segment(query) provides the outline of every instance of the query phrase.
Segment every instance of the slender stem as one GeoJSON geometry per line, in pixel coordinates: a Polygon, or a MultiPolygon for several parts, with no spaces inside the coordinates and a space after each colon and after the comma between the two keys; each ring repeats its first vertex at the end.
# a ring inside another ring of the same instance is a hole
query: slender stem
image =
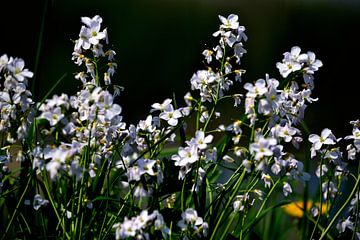
{"type": "Polygon", "coordinates": [[[67,238],[68,239],[70,239],[70,237],[66,230],[64,223],[65,222],[61,219],[59,214],[56,208],[55,203],[48,186],[49,182],[48,181],[46,173],[44,176],[43,175],[45,189],[47,194],[52,207],[55,213],[60,225],[61,225],[63,232],[67,238]]]}
{"type": "MultiPolygon", "coordinates": [[[[319,199],[320,205],[319,214],[317,218],[316,222],[311,235],[310,239],[313,239],[314,234],[321,217],[322,207],[322,169],[323,157],[321,157],[320,166],[320,177],[319,181],[320,179],[319,188],[319,195],[320,193],[319,199]]],[[[305,205],[304,207],[304,211],[306,211],[305,205]]]]}
{"type": "Polygon", "coordinates": [[[255,217],[256,220],[259,216],[262,210],[267,202],[267,201],[271,195],[272,193],[275,189],[279,182],[280,182],[281,178],[279,178],[273,185],[269,192],[262,203],[255,217]]]}
{"type": "Polygon", "coordinates": [[[226,237],[228,233],[228,231],[230,227],[233,222],[234,219],[236,215],[236,213],[232,213],[228,222],[225,228],[223,229],[222,230],[222,234],[220,238],[218,239],[226,239],[226,237]]]}
{"type": "MultiPolygon", "coordinates": [[[[209,182],[208,178],[206,176],[206,184],[208,189],[209,199],[209,203],[212,203],[213,199],[213,195],[209,182]]],[[[210,215],[214,214],[213,213],[213,206],[211,205],[210,204],[209,209],[210,215]]]]}
{"type": "Polygon", "coordinates": [[[31,181],[31,177],[29,176],[26,186],[17,204],[10,220],[6,228],[5,232],[2,237],[1,239],[6,239],[6,236],[9,230],[12,225],[12,223],[15,217],[16,216],[19,209],[21,203],[23,203],[23,199],[26,193],[31,181]]]}
{"type": "Polygon", "coordinates": [[[234,190],[231,195],[222,211],[220,216],[216,224],[211,236],[210,240],[214,239],[215,235],[215,234],[221,223],[225,214],[225,213],[238,191],[244,178],[246,173],[246,169],[244,169],[234,188],[234,190]]]}
{"type": "MultiPolygon", "coordinates": [[[[358,175],[358,177],[354,186],[350,194],[343,205],[342,206],[333,217],[331,221],[327,227],[323,232],[319,240],[325,239],[324,238],[331,228],[341,213],[346,207],[351,200],[357,189],[359,185],[360,181],[360,175],[358,175]]],[[[360,165],[359,163],[359,167],[360,169],[360,165]]]]}

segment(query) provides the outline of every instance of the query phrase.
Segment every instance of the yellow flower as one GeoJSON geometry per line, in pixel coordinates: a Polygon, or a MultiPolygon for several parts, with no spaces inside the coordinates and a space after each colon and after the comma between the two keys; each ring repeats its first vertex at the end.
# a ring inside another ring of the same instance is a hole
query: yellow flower
{"type": "MultiPolygon", "coordinates": [[[[285,213],[295,218],[302,218],[304,213],[304,202],[302,201],[297,201],[283,206],[285,213]]],[[[314,205],[319,208],[320,203],[318,202],[314,204],[313,203],[312,201],[307,201],[307,205],[306,208],[308,212],[309,212],[314,205]]],[[[321,215],[325,214],[329,208],[330,207],[323,203],[321,209],[321,215]]]]}

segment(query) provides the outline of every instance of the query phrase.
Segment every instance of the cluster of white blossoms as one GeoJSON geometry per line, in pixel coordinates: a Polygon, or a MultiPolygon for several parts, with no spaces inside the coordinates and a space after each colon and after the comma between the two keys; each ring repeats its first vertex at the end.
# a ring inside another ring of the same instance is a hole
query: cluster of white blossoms
{"type": "Polygon", "coordinates": [[[101,60],[106,62],[107,70],[103,74],[103,81],[106,86],[112,84],[111,79],[115,72],[117,65],[114,61],[115,51],[111,49],[104,49],[103,41],[108,45],[108,38],[107,29],[101,30],[101,24],[103,20],[100,16],[97,15],[92,18],[86,17],[82,17],[81,22],[86,25],[82,26],[79,34],[79,38],[75,42],[74,50],[72,59],[76,64],[80,66],[84,64],[86,67],[86,72],[81,72],[77,73],[76,78],[82,81],[83,84],[90,84],[99,85],[100,78],[100,74],[98,66],[101,60]]]}
{"type": "Polygon", "coordinates": [[[130,238],[137,239],[144,239],[151,240],[149,233],[148,233],[153,226],[153,230],[161,232],[164,239],[166,239],[170,233],[170,229],[166,226],[162,215],[158,211],[154,211],[150,215],[147,210],[143,210],[138,216],[133,217],[129,220],[126,216],[123,223],[118,223],[113,225],[113,228],[115,228],[115,239],[126,239],[130,238]]]}
{"type": "Polygon", "coordinates": [[[235,81],[240,81],[244,70],[236,68],[234,69],[233,64],[239,65],[241,58],[246,51],[243,47],[242,41],[246,41],[247,37],[245,34],[245,26],[239,26],[238,17],[237,15],[231,14],[226,18],[222,16],[219,16],[221,23],[219,30],[212,35],[219,38],[219,44],[211,50],[212,49],[207,49],[202,52],[208,65],[208,69],[198,71],[191,77],[191,86],[192,90],[199,90],[200,97],[202,102],[209,101],[207,102],[217,101],[218,98],[223,96],[224,94],[234,83],[229,76],[234,75],[235,81]],[[221,63],[222,66],[219,72],[212,69],[212,65],[221,63]],[[234,59],[236,61],[232,63],[234,59]]]}
{"type": "MultiPolygon", "coordinates": [[[[197,131],[194,138],[186,142],[187,147],[179,147],[178,154],[172,155],[171,159],[175,161],[175,165],[180,167],[179,175],[179,179],[184,179],[185,175],[191,171],[191,166],[196,162],[202,159],[206,162],[214,162],[215,155],[212,153],[216,152],[216,148],[214,149],[207,149],[208,145],[212,142],[213,136],[209,135],[205,137],[205,133],[202,131],[197,131]]],[[[202,172],[205,173],[203,169],[199,168],[198,170],[200,174],[199,177],[201,179],[202,172]]]]}
{"type": "Polygon", "coordinates": [[[17,149],[16,154],[10,154],[10,151],[14,143],[22,144],[25,142],[27,133],[34,116],[33,101],[31,92],[27,89],[28,85],[28,79],[33,77],[33,73],[25,68],[25,63],[23,59],[14,57],[9,57],[4,53],[0,58],[0,110],[0,139],[1,143],[0,162],[0,192],[2,192],[3,181],[2,180],[5,176],[10,174],[10,170],[7,164],[13,160],[20,161],[24,161],[24,154],[21,148],[17,149]]]}
{"type": "MultiPolygon", "coordinates": [[[[83,87],[72,96],[66,94],[56,95],[39,103],[33,103],[30,93],[27,89],[27,79],[34,75],[24,67],[24,60],[1,55],[0,60],[0,116],[0,193],[6,176],[10,171],[7,165],[13,156],[9,151],[15,144],[24,146],[15,156],[17,160],[28,160],[28,171],[34,171],[33,181],[41,181],[40,188],[31,193],[32,209],[39,212],[51,205],[59,219],[65,216],[59,223],[63,232],[70,225],[73,231],[86,216],[91,216],[92,229],[83,228],[91,235],[101,226],[93,220],[100,214],[104,219],[99,234],[108,234],[113,226],[116,239],[170,239],[217,238],[225,216],[239,214],[245,223],[248,211],[258,206],[255,201],[263,201],[260,213],[273,190],[279,185],[284,199],[295,197],[293,187],[310,179],[309,170],[290,150],[298,149],[303,140],[302,128],[306,129],[303,119],[307,106],[318,99],[312,97],[314,74],[322,65],[313,52],[301,53],[299,46],[284,54],[284,59],[276,64],[283,79],[278,80],[266,74],[265,78],[243,84],[240,93],[225,95],[232,85],[241,83],[241,78],[245,71],[239,68],[243,56],[246,52],[242,42],[247,40],[244,27],[239,24],[237,15],[232,14],[227,17],[219,16],[220,28],[212,35],[219,39],[215,47],[202,51],[207,68],[198,71],[189,79],[193,93],[187,92],[184,97],[185,105],[179,107],[176,97],[152,104],[147,117],[135,124],[126,125],[121,115],[122,109],[115,99],[121,89],[111,82],[118,64],[114,62],[115,51],[105,48],[108,43],[107,30],[101,28],[102,20],[100,16],[81,18],[82,26],[72,54],[72,60],[79,66],[85,66],[86,71],[77,73],[75,78],[81,80],[83,87]],[[236,119],[220,119],[219,101],[234,100],[234,112],[240,113],[236,119]],[[305,84],[298,84],[299,77],[304,79],[305,84]],[[48,185],[52,187],[53,193],[49,193],[48,185]],[[39,195],[46,194],[49,200],[39,195]],[[69,220],[72,224],[62,223],[69,220]]],[[[320,162],[315,172],[321,187],[320,197],[326,201],[334,202],[341,192],[342,183],[352,176],[347,165],[360,156],[360,120],[350,122],[353,127],[352,134],[342,139],[337,139],[329,128],[324,129],[320,135],[309,134],[308,139],[311,144],[311,158],[320,162]],[[342,149],[343,141],[347,141],[346,149],[342,149]]],[[[348,214],[338,221],[337,228],[340,234],[352,229],[359,236],[359,192],[351,201],[348,214]]],[[[226,231],[234,225],[229,222],[226,231]]],[[[28,206],[31,200],[25,200],[28,206]]]]}
{"type": "Polygon", "coordinates": [[[197,211],[191,208],[187,208],[181,215],[182,219],[177,223],[177,226],[181,228],[181,231],[185,232],[186,236],[183,237],[183,240],[189,240],[188,236],[192,236],[196,234],[199,237],[207,237],[208,229],[209,227],[207,222],[204,222],[202,217],[199,217],[197,211]]]}
{"type": "Polygon", "coordinates": [[[33,73],[25,68],[24,59],[9,57],[5,54],[0,57],[0,78],[1,82],[0,87],[0,107],[1,111],[0,116],[0,133],[3,134],[2,138],[11,144],[17,141],[23,142],[32,117],[31,111],[32,111],[31,107],[33,103],[31,92],[27,89],[28,85],[28,78],[33,78],[33,73]]]}
{"type": "Polygon", "coordinates": [[[279,70],[281,75],[285,78],[291,73],[297,72],[302,73],[304,81],[308,85],[310,89],[314,89],[313,76],[314,72],[316,71],[323,65],[321,61],[317,59],[314,53],[310,51],[301,54],[301,49],[297,46],[293,46],[290,52],[284,53],[284,58],[280,64],[280,62],[276,65],[279,70]]]}
{"type": "MultiPolygon", "coordinates": [[[[311,157],[313,158],[318,157],[323,160],[316,170],[316,176],[321,179],[322,185],[322,191],[323,199],[333,201],[342,194],[342,190],[340,187],[348,181],[351,176],[350,172],[347,167],[350,161],[354,160],[359,156],[360,150],[360,130],[359,132],[360,124],[360,120],[349,122],[353,126],[352,135],[347,136],[344,138],[336,138],[330,129],[326,128],[322,130],[320,135],[314,134],[310,134],[308,140],[312,143],[311,152],[311,157]],[[346,149],[342,149],[344,145],[344,141],[352,143],[348,143],[346,149]]],[[[360,196],[358,190],[351,200],[346,212],[342,216],[338,221],[336,228],[341,236],[343,234],[348,230],[354,233],[359,239],[360,235],[359,207],[358,205],[360,196]]]]}

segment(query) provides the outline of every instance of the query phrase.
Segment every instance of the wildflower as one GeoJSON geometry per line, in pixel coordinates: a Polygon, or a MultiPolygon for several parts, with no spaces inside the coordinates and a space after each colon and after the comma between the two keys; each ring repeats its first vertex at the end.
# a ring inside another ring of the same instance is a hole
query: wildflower
{"type": "Polygon", "coordinates": [[[49,203],[49,201],[45,199],[44,199],[38,194],[37,193],[34,197],[33,204],[33,208],[36,210],[38,210],[40,207],[45,205],[49,203]]]}
{"type": "Polygon", "coordinates": [[[156,174],[153,169],[156,163],[156,160],[144,159],[140,159],[137,162],[138,167],[139,165],[139,174],[142,175],[146,173],[152,176],[154,176],[156,174]]]}
{"type": "Polygon", "coordinates": [[[178,152],[178,154],[174,155],[172,155],[171,159],[175,161],[175,166],[185,166],[193,163],[197,161],[198,161],[199,157],[198,155],[196,146],[190,146],[183,148],[184,147],[179,147],[178,152]]]}
{"type": "Polygon", "coordinates": [[[159,117],[162,119],[167,121],[170,126],[176,126],[178,123],[178,119],[182,117],[182,115],[180,111],[176,109],[175,111],[172,106],[171,104],[168,108],[164,109],[164,112],[160,113],[159,117]]]}
{"type": "Polygon", "coordinates": [[[42,113],[40,117],[42,117],[48,120],[50,124],[50,126],[55,126],[64,116],[65,115],[61,112],[61,108],[59,107],[55,107],[57,108],[47,110],[42,113]]]}
{"type": "Polygon", "coordinates": [[[213,51],[207,49],[205,50],[204,50],[202,54],[205,58],[208,64],[212,61],[212,57],[213,51]]]}
{"type": "Polygon", "coordinates": [[[233,211],[236,212],[240,212],[244,211],[245,208],[250,206],[253,205],[255,199],[254,198],[252,202],[250,202],[250,197],[249,193],[246,193],[242,195],[237,195],[233,203],[233,211]]]}
{"type": "Polygon", "coordinates": [[[102,24],[102,19],[100,16],[96,15],[91,19],[88,17],[82,17],[81,20],[88,28],[88,35],[89,39],[88,40],[90,44],[97,45],[99,42],[99,40],[106,38],[106,34],[104,32],[100,32],[101,22],[102,24]]]}
{"type": "Polygon", "coordinates": [[[324,199],[327,200],[330,196],[333,199],[338,191],[337,187],[336,186],[333,181],[329,181],[327,182],[323,182],[322,185],[322,190],[324,199]]]}
{"type": "Polygon", "coordinates": [[[198,233],[197,235],[200,235],[200,230],[202,229],[203,234],[207,235],[206,234],[207,226],[208,226],[206,222],[204,222],[202,218],[198,216],[197,211],[191,208],[188,208],[181,214],[182,220],[180,220],[177,224],[181,229],[183,231],[189,230],[198,233]]]}
{"type": "Polygon", "coordinates": [[[151,105],[152,109],[151,108],[150,112],[158,111],[162,112],[166,109],[170,109],[172,108],[171,104],[172,100],[170,99],[165,99],[162,104],[158,103],[155,103],[151,105]]]}
{"type": "Polygon", "coordinates": [[[307,57],[307,55],[305,54],[300,55],[301,50],[299,47],[295,46],[296,47],[292,47],[290,52],[288,52],[284,53],[284,58],[281,63],[277,62],[276,66],[279,70],[281,75],[285,78],[291,73],[300,70],[302,67],[301,62],[303,62],[307,57]]]}
{"type": "Polygon", "coordinates": [[[8,65],[9,59],[7,55],[5,54],[3,54],[0,58],[0,72],[1,72],[3,68],[4,68],[8,65]]]}
{"type": "Polygon", "coordinates": [[[265,187],[270,188],[273,182],[273,181],[270,175],[268,174],[266,174],[262,173],[261,180],[262,178],[265,184],[265,187]]]}
{"type": "Polygon", "coordinates": [[[354,222],[353,222],[350,220],[350,216],[349,216],[345,219],[339,220],[339,221],[336,226],[336,230],[337,229],[339,233],[343,233],[348,227],[348,229],[353,230],[354,228],[354,222]]]}
{"type": "Polygon", "coordinates": [[[283,190],[284,196],[287,196],[292,193],[292,189],[290,184],[286,182],[285,182],[283,186],[283,190]]]}
{"type": "Polygon", "coordinates": [[[24,81],[25,78],[32,78],[34,74],[27,69],[24,69],[25,64],[23,59],[19,58],[16,58],[14,59],[8,63],[7,68],[13,75],[16,79],[17,80],[21,82],[24,81]]]}
{"type": "Polygon", "coordinates": [[[239,64],[240,64],[240,60],[243,55],[244,54],[248,52],[243,48],[243,44],[240,42],[235,44],[234,43],[233,49],[234,47],[234,54],[236,58],[236,63],[239,64]]]}
{"type": "Polygon", "coordinates": [[[321,136],[314,134],[310,134],[309,138],[308,138],[311,143],[313,143],[312,146],[311,151],[311,155],[312,159],[315,155],[316,157],[316,151],[320,150],[323,144],[324,145],[333,145],[336,143],[336,139],[334,135],[332,133],[330,129],[325,128],[325,129],[322,130],[321,135],[321,136]]]}
{"type": "Polygon", "coordinates": [[[234,14],[231,14],[226,18],[220,15],[218,16],[220,20],[222,23],[222,25],[220,25],[220,28],[229,29],[237,29],[239,27],[238,16],[234,14]]]}
{"type": "Polygon", "coordinates": [[[244,88],[245,89],[248,91],[246,95],[247,97],[251,98],[255,98],[264,94],[268,91],[267,89],[265,80],[261,79],[260,79],[256,81],[255,85],[254,85],[250,83],[245,83],[244,88]]]}
{"type": "Polygon", "coordinates": [[[198,149],[203,150],[207,148],[207,144],[211,143],[213,136],[211,135],[209,135],[205,137],[205,133],[204,132],[199,130],[200,131],[196,131],[195,136],[195,138],[192,138],[188,144],[190,146],[196,146],[198,149]]]}
{"type": "Polygon", "coordinates": [[[250,149],[249,147],[250,153],[255,155],[255,160],[259,160],[265,157],[272,156],[273,154],[273,150],[272,152],[271,147],[276,145],[277,143],[276,139],[274,138],[269,138],[267,139],[262,136],[255,141],[255,142],[250,144],[250,149]]]}
{"type": "Polygon", "coordinates": [[[90,45],[89,38],[91,37],[90,32],[90,30],[84,26],[82,26],[80,30],[79,37],[79,39],[75,42],[75,46],[74,48],[75,52],[81,52],[81,48],[86,49],[84,50],[90,49],[91,43],[90,45]]]}
{"type": "Polygon", "coordinates": [[[285,142],[290,142],[295,134],[297,133],[296,128],[293,127],[288,124],[290,123],[287,123],[283,126],[279,125],[277,125],[273,128],[271,130],[274,135],[274,136],[278,137],[283,138],[285,142]]]}
{"type": "Polygon", "coordinates": [[[222,48],[218,45],[214,48],[212,49],[216,52],[215,57],[218,61],[219,60],[223,58],[223,52],[222,48]]]}
{"type": "Polygon", "coordinates": [[[353,139],[354,143],[353,141],[355,148],[356,146],[357,151],[360,151],[360,129],[355,127],[354,126],[352,133],[352,135],[346,136],[345,139],[353,139]]]}

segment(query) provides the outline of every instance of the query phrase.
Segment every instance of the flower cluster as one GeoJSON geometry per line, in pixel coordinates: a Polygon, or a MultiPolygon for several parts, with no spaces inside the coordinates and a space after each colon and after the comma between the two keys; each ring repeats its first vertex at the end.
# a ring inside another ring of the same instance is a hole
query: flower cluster
{"type": "Polygon", "coordinates": [[[76,78],[80,80],[84,85],[88,84],[99,85],[100,78],[98,65],[100,60],[106,60],[107,71],[103,72],[103,81],[106,86],[111,85],[111,79],[113,76],[117,67],[117,63],[113,61],[116,54],[115,50],[109,49],[105,50],[102,42],[105,41],[105,44],[108,44],[108,38],[107,29],[101,30],[101,24],[103,20],[100,16],[97,15],[92,18],[86,17],[82,17],[80,21],[84,24],[81,28],[79,35],[79,39],[75,41],[74,51],[72,55],[72,59],[74,63],[80,66],[84,64],[86,67],[86,72],[80,72],[76,74],[76,78]]]}
{"type": "Polygon", "coordinates": [[[200,217],[199,217],[196,210],[195,210],[191,208],[187,208],[181,215],[182,219],[176,224],[182,229],[180,230],[184,232],[185,235],[183,239],[185,240],[190,239],[186,236],[191,236],[195,234],[200,237],[202,236],[207,237],[208,229],[208,224],[202,220],[204,219],[200,217]]]}
{"type": "Polygon", "coordinates": [[[303,74],[303,78],[306,85],[308,85],[310,89],[314,89],[313,76],[314,72],[316,71],[323,65],[321,61],[317,59],[314,53],[310,51],[300,54],[301,50],[299,46],[295,46],[288,52],[284,53],[284,58],[280,64],[280,62],[276,65],[279,70],[281,75],[285,78],[289,76],[290,73],[299,72],[303,74]]]}
{"type": "Polygon", "coordinates": [[[207,70],[199,70],[191,77],[191,86],[192,90],[199,90],[202,102],[209,101],[207,102],[217,101],[218,98],[223,96],[225,91],[229,90],[230,86],[233,85],[233,81],[228,76],[235,75],[235,81],[240,81],[241,77],[245,70],[238,69],[234,69],[232,62],[235,58],[235,64],[239,65],[241,58],[246,51],[243,47],[242,41],[246,41],[247,37],[245,34],[245,26],[239,26],[238,17],[237,15],[232,14],[227,17],[218,16],[222,23],[218,31],[213,34],[214,37],[219,37],[219,44],[211,50],[207,49],[202,52],[206,61],[209,66],[207,70]],[[221,64],[220,72],[214,71],[210,66],[213,62],[213,57],[215,58],[216,62],[221,64]],[[230,50],[231,54],[228,53],[230,50]]]}
{"type": "Polygon", "coordinates": [[[116,231],[116,239],[125,239],[129,238],[142,239],[150,239],[149,233],[146,232],[153,226],[155,231],[159,231],[163,234],[163,238],[167,238],[170,233],[170,229],[165,225],[163,217],[158,211],[154,211],[153,213],[149,214],[147,210],[143,210],[139,215],[130,219],[129,220],[126,216],[123,223],[118,223],[113,225],[116,231]]]}
{"type": "Polygon", "coordinates": [[[0,228],[5,237],[29,237],[42,232],[66,239],[110,238],[114,233],[116,239],[242,239],[253,230],[264,215],[291,201],[287,209],[297,208],[294,217],[311,218],[303,212],[308,208],[316,219],[313,234],[321,234],[321,240],[333,226],[341,237],[351,233],[359,237],[359,169],[356,174],[351,165],[358,164],[360,148],[360,120],[352,121],[352,135],[337,139],[331,130],[326,128],[319,135],[309,132],[304,121],[306,107],[317,100],[313,96],[314,74],[322,65],[313,52],[301,53],[300,47],[293,47],[276,66],[279,70],[281,81],[269,76],[254,81],[240,82],[245,70],[238,68],[246,51],[242,42],[247,40],[244,27],[239,24],[237,15],[232,14],[227,17],[219,16],[220,27],[213,35],[217,40],[216,47],[203,50],[206,68],[196,71],[190,79],[192,92],[186,92],[183,107],[176,97],[152,104],[147,117],[135,123],[127,125],[121,116],[122,108],[115,99],[121,88],[112,84],[117,66],[114,57],[116,52],[108,48],[108,31],[100,26],[104,20],[99,16],[81,18],[82,26],[71,59],[79,66],[85,66],[86,70],[75,75],[82,83],[82,89],[73,95],[59,94],[35,104],[31,99],[31,93],[27,89],[28,79],[34,75],[24,67],[24,60],[1,55],[0,60],[0,116],[0,195],[6,199],[0,202],[0,208],[8,225],[0,228]],[[296,200],[303,185],[306,192],[311,175],[319,184],[319,194],[303,201],[296,200]],[[230,103],[237,117],[221,119],[221,106],[230,103]],[[309,153],[312,159],[305,159],[297,150],[304,146],[303,137],[312,144],[309,153]],[[351,179],[356,182],[349,194],[342,189],[351,179]],[[228,94],[230,86],[240,84],[240,93],[228,94]],[[270,199],[281,201],[268,207],[270,199]],[[316,162],[314,170],[305,161],[316,162]],[[324,228],[322,218],[331,224],[324,228]],[[13,159],[22,161],[13,167],[13,159]],[[340,201],[345,195],[346,201],[340,201]],[[340,214],[347,207],[346,213],[340,214]]]}
{"type": "Polygon", "coordinates": [[[31,92],[27,89],[28,83],[28,78],[33,78],[33,73],[25,68],[24,59],[9,57],[5,54],[0,57],[0,79],[4,81],[0,86],[0,107],[1,111],[0,128],[0,133],[2,134],[2,138],[11,144],[17,141],[23,142],[33,116],[31,115],[32,110],[31,107],[33,103],[31,92]]]}

